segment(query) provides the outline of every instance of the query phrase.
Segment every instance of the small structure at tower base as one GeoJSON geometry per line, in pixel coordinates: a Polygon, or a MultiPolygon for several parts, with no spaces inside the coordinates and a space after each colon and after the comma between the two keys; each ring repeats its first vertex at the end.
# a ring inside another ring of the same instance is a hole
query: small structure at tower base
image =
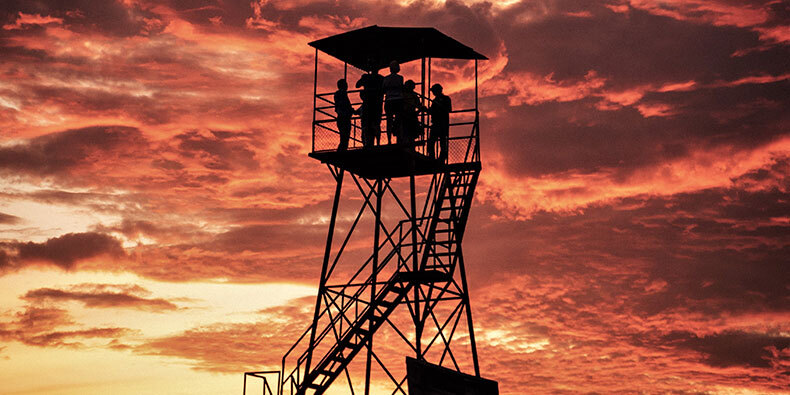
{"type": "Polygon", "coordinates": [[[415,359],[410,357],[406,357],[409,395],[498,395],[498,382],[462,373],[458,371],[415,359]]]}

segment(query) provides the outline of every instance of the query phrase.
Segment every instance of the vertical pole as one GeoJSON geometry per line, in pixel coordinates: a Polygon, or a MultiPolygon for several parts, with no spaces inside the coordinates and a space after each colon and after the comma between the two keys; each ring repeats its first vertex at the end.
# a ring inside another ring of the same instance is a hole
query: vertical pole
{"type": "Polygon", "coordinates": [[[428,61],[428,72],[427,70],[428,76],[428,91],[430,94],[431,76],[431,62],[432,58],[429,57],[427,61],[428,61]]]}
{"type": "MultiPolygon", "coordinates": [[[[370,299],[370,307],[372,313],[377,308],[375,303],[377,274],[378,268],[378,256],[381,221],[382,180],[378,179],[375,184],[376,192],[376,207],[375,218],[374,241],[374,250],[372,270],[372,279],[370,299]]],[[[368,340],[368,350],[366,363],[365,384],[365,388],[364,395],[370,395],[370,381],[373,352],[373,320],[369,320],[369,326],[370,336],[368,340]]]]}
{"type": "MultiPolygon", "coordinates": [[[[428,103],[425,99],[426,89],[426,59],[424,56],[421,60],[421,93],[420,102],[423,107],[428,103]]],[[[425,140],[427,140],[427,136],[425,134],[425,130],[424,126],[427,120],[426,117],[426,112],[420,111],[421,114],[420,119],[420,126],[422,129],[420,135],[421,136],[425,135],[425,136],[425,140]]],[[[423,151],[424,154],[427,151],[423,151]]],[[[414,148],[417,150],[417,147],[414,148]]]]}
{"type": "Polygon", "coordinates": [[[474,61],[475,81],[475,109],[477,113],[478,107],[478,61],[476,58],[474,61]]]}
{"type": "Polygon", "coordinates": [[[468,288],[462,251],[460,243],[456,246],[459,260],[461,277],[463,290],[463,303],[465,304],[467,316],[467,323],[470,339],[470,345],[472,353],[474,369],[476,377],[480,377],[480,372],[474,332],[472,315],[470,303],[469,290],[468,288]]]}
{"type": "Polygon", "coordinates": [[[246,395],[246,385],[247,379],[247,375],[245,372],[244,376],[243,391],[243,395],[246,395]]]}
{"type": "MultiPolygon", "coordinates": [[[[411,205],[412,229],[412,236],[411,240],[412,246],[412,269],[415,273],[419,270],[418,263],[417,229],[416,212],[416,198],[415,175],[410,175],[410,191],[411,197],[410,201],[411,205]]],[[[422,331],[423,327],[419,319],[420,315],[419,288],[419,283],[414,285],[414,314],[413,319],[415,327],[416,358],[422,361],[421,343],[422,331]]]]}
{"type": "MultiPolygon", "coordinates": [[[[315,338],[321,305],[322,297],[325,292],[327,271],[330,259],[332,243],[335,225],[341,193],[344,173],[343,169],[338,168],[336,178],[337,184],[333,203],[332,214],[330,220],[324,257],[323,261],[315,307],[314,318],[311,327],[310,343],[308,345],[308,352],[305,362],[304,381],[308,378],[312,356],[314,349],[315,338]]],[[[307,383],[301,383],[303,387],[307,383]]]]}
{"type": "Polygon", "coordinates": [[[315,132],[316,110],[317,91],[318,67],[318,48],[315,51],[315,57],[314,80],[313,103],[312,128],[312,151],[315,152],[315,132]]]}
{"type": "Polygon", "coordinates": [[[478,95],[478,61],[476,58],[474,61],[475,75],[475,114],[474,135],[473,140],[474,138],[475,149],[473,153],[473,159],[480,162],[480,142],[479,137],[480,133],[479,126],[479,118],[478,95]]]}

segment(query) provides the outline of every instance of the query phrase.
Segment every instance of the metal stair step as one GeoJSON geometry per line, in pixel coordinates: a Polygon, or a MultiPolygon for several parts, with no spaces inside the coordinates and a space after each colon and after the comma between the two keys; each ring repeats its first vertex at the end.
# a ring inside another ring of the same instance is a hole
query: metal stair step
{"type": "Polygon", "coordinates": [[[393,286],[391,287],[390,288],[391,292],[393,292],[401,295],[407,293],[408,291],[408,289],[403,287],[393,286]]]}
{"type": "Polygon", "coordinates": [[[331,376],[335,374],[335,372],[327,370],[315,370],[314,372],[317,374],[327,376],[331,376]]]}
{"type": "Polygon", "coordinates": [[[359,346],[361,344],[352,342],[350,338],[349,339],[345,339],[340,341],[340,343],[343,347],[350,348],[355,348],[359,346]]]}
{"type": "Polygon", "coordinates": [[[384,300],[383,300],[375,302],[377,305],[389,308],[396,306],[397,304],[396,302],[392,302],[384,300]]]}
{"type": "Polygon", "coordinates": [[[355,328],[354,327],[353,331],[356,332],[361,335],[366,336],[370,334],[370,331],[366,329],[359,327],[355,328]]]}

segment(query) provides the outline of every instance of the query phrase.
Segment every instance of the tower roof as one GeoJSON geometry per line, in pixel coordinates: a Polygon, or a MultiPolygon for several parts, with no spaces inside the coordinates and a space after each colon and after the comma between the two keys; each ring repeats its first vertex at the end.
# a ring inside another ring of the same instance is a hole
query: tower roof
{"type": "Polygon", "coordinates": [[[392,60],[402,63],[424,58],[469,59],[487,59],[484,55],[431,27],[382,27],[374,25],[335,35],[311,42],[308,45],[362,70],[371,71],[387,67],[392,60]]]}

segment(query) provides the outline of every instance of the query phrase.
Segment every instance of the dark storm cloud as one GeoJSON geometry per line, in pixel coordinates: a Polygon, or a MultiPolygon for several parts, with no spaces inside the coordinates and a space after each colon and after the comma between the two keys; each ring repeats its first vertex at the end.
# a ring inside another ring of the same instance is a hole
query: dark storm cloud
{"type": "MultiPolygon", "coordinates": [[[[617,169],[617,173],[624,176],[637,169],[688,156],[696,151],[724,146],[741,150],[752,149],[787,135],[790,119],[783,109],[790,105],[790,97],[786,93],[790,87],[790,81],[786,80],[763,84],[746,84],[729,87],[705,88],[684,92],[648,93],[638,104],[666,106],[671,115],[645,117],[637,109],[630,107],[603,111],[596,108],[598,100],[590,98],[568,102],[545,102],[529,106],[512,107],[506,117],[487,120],[488,128],[498,131],[491,136],[497,151],[503,153],[508,170],[515,174],[537,175],[570,171],[589,173],[604,169],[617,169]]],[[[495,107],[501,104],[502,98],[483,99],[483,107],[495,107]]]]}
{"type": "Polygon", "coordinates": [[[162,312],[175,310],[179,307],[170,301],[160,298],[148,298],[144,296],[151,293],[141,287],[106,284],[84,284],[73,286],[68,289],[38,288],[27,292],[22,298],[29,301],[40,303],[44,301],[56,302],[73,301],[82,302],[86,307],[109,308],[128,308],[156,312],[162,312]]]}
{"type": "Polygon", "coordinates": [[[751,73],[781,74],[787,71],[787,47],[779,47],[738,57],[731,56],[736,52],[761,45],[758,33],[749,29],[730,26],[718,26],[656,15],[634,8],[625,13],[616,13],[599,3],[589,3],[583,10],[590,12],[590,17],[582,18],[567,15],[566,10],[581,10],[577,2],[566,1],[544,6],[549,9],[541,10],[534,3],[522,2],[508,12],[499,15],[496,24],[508,50],[509,63],[505,71],[525,70],[542,75],[553,73],[558,80],[582,78],[590,69],[609,80],[609,86],[621,87],[641,84],[695,80],[699,82],[711,82],[718,79],[733,79],[751,73]]]}
{"type": "MultiPolygon", "coordinates": [[[[489,278],[497,273],[520,273],[560,280],[568,277],[595,278],[597,283],[628,296],[630,312],[641,316],[665,313],[674,309],[683,309],[714,316],[726,312],[748,311],[759,312],[786,312],[790,302],[790,291],[787,287],[786,264],[790,248],[785,241],[790,235],[790,225],[782,220],[790,210],[786,177],[788,158],[777,158],[774,163],[734,181],[730,188],[716,188],[664,197],[640,196],[587,207],[576,213],[537,213],[527,221],[493,221],[486,219],[488,207],[484,206],[473,213],[465,239],[478,247],[466,249],[469,270],[473,278],[489,278]],[[741,189],[740,185],[750,185],[750,190],[741,189]],[[761,184],[753,184],[756,177],[761,184]]],[[[577,290],[575,296],[589,303],[601,297],[590,290],[577,290]]]]}
{"type": "MultiPolygon", "coordinates": [[[[747,366],[761,368],[770,368],[780,361],[777,354],[782,353],[790,347],[790,337],[786,336],[743,332],[739,331],[730,331],[700,336],[690,332],[677,331],[663,336],[661,340],[670,346],[697,351],[704,355],[704,363],[716,367],[747,366]]],[[[790,362],[786,357],[784,362],[790,362]]]]}
{"type": "Polygon", "coordinates": [[[146,148],[147,142],[136,128],[120,126],[95,126],[78,129],[74,129],[33,138],[22,144],[0,147],[0,171],[11,172],[35,173],[44,175],[63,172],[110,157],[133,156],[136,150],[146,148]]]}
{"type": "Polygon", "coordinates": [[[6,264],[0,268],[7,269],[17,268],[42,262],[52,264],[64,269],[72,269],[81,261],[100,256],[108,256],[116,258],[123,257],[125,253],[119,241],[111,236],[99,233],[88,232],[86,233],[71,233],[49,239],[43,243],[29,242],[3,242],[0,246],[5,251],[6,264]]]}

